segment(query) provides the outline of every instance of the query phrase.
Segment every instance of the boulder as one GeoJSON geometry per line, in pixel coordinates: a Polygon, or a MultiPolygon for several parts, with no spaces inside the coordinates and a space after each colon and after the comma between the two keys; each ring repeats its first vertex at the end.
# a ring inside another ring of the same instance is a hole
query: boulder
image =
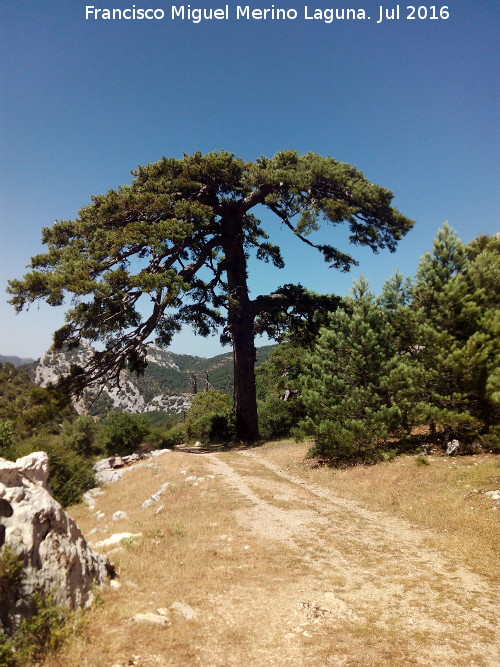
{"type": "Polygon", "coordinates": [[[96,479],[99,484],[109,484],[118,481],[123,478],[124,473],[135,464],[146,459],[156,458],[166,453],[171,453],[170,449],[163,449],[139,454],[135,453],[125,457],[115,456],[98,461],[93,467],[96,479]]]}
{"type": "Polygon", "coordinates": [[[95,476],[96,481],[100,484],[108,484],[113,483],[122,479],[126,470],[126,469],[117,470],[107,469],[96,473],[95,476]]]}
{"type": "Polygon", "coordinates": [[[447,448],[445,454],[445,456],[451,456],[455,455],[458,451],[460,447],[460,444],[458,440],[454,439],[453,440],[448,442],[447,444],[447,448]]]}
{"type": "Polygon", "coordinates": [[[1,615],[2,625],[14,628],[23,617],[29,613],[29,599],[34,593],[52,594],[56,603],[70,609],[89,607],[92,602],[92,586],[102,584],[110,577],[115,576],[114,568],[107,558],[93,551],[89,546],[75,522],[51,495],[47,484],[48,458],[44,452],[36,452],[13,462],[0,458],[0,546],[6,545],[21,557],[24,565],[20,595],[12,594],[4,604],[1,615]]]}

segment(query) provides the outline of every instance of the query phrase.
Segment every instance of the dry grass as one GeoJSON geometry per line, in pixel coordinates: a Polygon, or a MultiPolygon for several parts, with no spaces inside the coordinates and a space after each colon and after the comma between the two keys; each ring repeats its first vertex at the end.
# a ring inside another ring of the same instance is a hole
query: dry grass
{"type": "MultiPolygon", "coordinates": [[[[86,616],[81,630],[58,655],[47,658],[43,667],[151,667],[160,666],[255,667],[346,665],[353,666],[453,665],[490,667],[486,653],[472,660],[465,635],[455,636],[455,626],[435,631],[431,636],[418,628],[401,630],[399,606],[389,598],[389,609],[378,609],[381,580],[405,600],[410,585],[396,568],[387,575],[387,554],[367,549],[361,553],[359,544],[339,534],[331,550],[332,530],[319,525],[315,538],[299,540],[295,548],[277,540],[263,539],[235,520],[242,511],[253,512],[253,504],[218,476],[210,478],[206,457],[176,452],[157,459],[153,465],[137,467],[127,472],[123,480],[107,487],[93,511],[81,504],[70,511],[85,534],[97,526],[103,531],[88,538],[95,542],[117,532],[143,533],[140,541],[111,552],[110,559],[117,565],[122,585],[118,591],[104,590],[101,603],[86,616]],[[198,620],[187,622],[171,614],[171,625],[165,628],[130,623],[132,615],[169,607],[175,601],[185,602],[197,610],[198,620]],[[338,547],[352,566],[362,561],[359,577],[331,560],[338,547]],[[154,506],[142,509],[141,504],[166,481],[174,484],[154,506]],[[128,518],[114,523],[110,517],[117,509],[127,511],[128,518]],[[188,476],[204,477],[196,486],[186,480],[188,476]],[[99,509],[107,515],[99,521],[95,514],[99,509]],[[358,607],[351,605],[359,594],[358,607]]],[[[418,468],[410,457],[387,465],[336,472],[328,469],[311,470],[302,463],[307,446],[286,442],[265,445],[256,452],[297,476],[378,509],[384,509],[434,529],[449,551],[466,560],[467,549],[455,547],[454,539],[467,532],[455,518],[465,507],[468,526],[485,536],[475,540],[477,571],[487,570],[486,542],[492,528],[479,528],[473,517],[495,516],[485,498],[466,496],[466,483],[476,488],[493,487],[487,480],[499,471],[493,458],[482,457],[452,462],[433,459],[430,466],[418,468]],[[429,507],[439,500],[441,509],[429,507]]],[[[270,509],[313,506],[314,500],[301,488],[294,489],[295,497],[288,501],[285,494],[292,492],[278,475],[235,451],[218,455],[232,467],[270,509]]],[[[417,619],[420,607],[432,611],[434,600],[419,602],[418,594],[414,601],[417,619]]],[[[480,632],[490,647],[493,641],[484,623],[480,632]]],[[[440,583],[437,577],[430,587],[438,600],[440,583]]],[[[349,524],[350,512],[339,509],[339,515],[349,524]]]]}
{"type": "Polygon", "coordinates": [[[91,511],[84,505],[75,506],[70,512],[84,533],[97,526],[102,531],[88,538],[94,543],[116,532],[143,533],[137,543],[107,551],[118,569],[122,586],[118,591],[107,590],[100,597],[102,602],[85,618],[81,632],[58,655],[46,658],[45,667],[97,667],[135,664],[145,667],[156,665],[175,665],[181,667],[199,664],[200,651],[210,653],[209,665],[245,665],[249,647],[255,643],[255,634],[259,632],[259,642],[272,651],[280,627],[269,627],[264,612],[265,604],[258,597],[278,595],[284,573],[300,572],[302,566],[286,548],[273,553],[250,536],[246,537],[232,517],[233,510],[245,506],[245,500],[238,501],[234,494],[215,479],[206,479],[195,486],[185,481],[188,476],[203,477],[207,472],[194,455],[177,454],[160,458],[153,467],[130,470],[123,480],[107,487],[105,496],[97,498],[95,510],[91,511]],[[172,625],[166,629],[132,624],[129,619],[135,614],[169,607],[175,600],[187,603],[198,612],[201,622],[186,622],[172,614],[172,625]],[[156,505],[142,509],[141,504],[167,480],[176,486],[168,490],[156,505]],[[111,516],[117,509],[127,512],[127,519],[113,523],[111,516]],[[243,623],[234,609],[245,609],[248,623],[243,623]],[[100,510],[105,512],[106,518],[97,521],[94,513],[100,510]],[[165,508],[157,515],[156,510],[162,503],[165,508]]]}
{"type": "Polygon", "coordinates": [[[428,456],[429,465],[417,465],[415,456],[402,456],[389,463],[338,470],[326,467],[312,468],[304,463],[310,444],[287,440],[267,444],[257,450],[260,455],[293,474],[332,490],[338,495],[359,501],[369,508],[384,511],[406,519],[422,528],[430,529],[428,540],[434,546],[448,551],[450,555],[476,572],[498,582],[500,578],[499,558],[500,546],[500,502],[491,500],[476,491],[485,491],[500,488],[500,458],[489,454],[451,458],[440,456],[428,456]]]}

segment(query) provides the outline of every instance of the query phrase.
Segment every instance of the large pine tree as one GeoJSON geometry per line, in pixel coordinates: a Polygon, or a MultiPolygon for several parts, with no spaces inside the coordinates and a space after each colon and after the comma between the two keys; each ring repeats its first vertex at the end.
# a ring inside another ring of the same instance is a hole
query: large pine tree
{"type": "Polygon", "coordinates": [[[398,241],[414,224],[391,206],[392,192],[370,183],[361,172],[350,165],[311,153],[302,156],[291,150],[248,163],[227,152],[186,155],[181,159],[165,159],[136,169],[132,184],[92,198],[92,203],[81,209],[76,220],[61,221],[43,231],[43,240],[49,251],[32,259],[32,271],[21,280],[10,281],[11,301],[18,311],[40,298],[52,305],[61,305],[68,293],[76,304],[67,314],[67,324],[55,334],[55,346],[77,346],[82,339],[103,341],[104,347],[78,377],[81,386],[111,375],[117,380],[125,367],[140,371],[145,367],[147,343],[154,336],[158,345],[168,346],[173,333],[185,322],[204,336],[224,325],[223,340],[232,344],[234,356],[234,388],[237,438],[244,441],[256,440],[258,431],[254,368],[255,357],[254,336],[256,319],[262,331],[275,332],[275,323],[306,294],[299,286],[287,286],[251,299],[248,284],[248,259],[252,252],[259,259],[283,267],[280,249],[272,243],[253,212],[261,205],[273,214],[277,225],[288,229],[297,239],[317,249],[331,266],[346,271],[356,260],[332,245],[315,244],[309,236],[324,223],[334,226],[347,223],[350,243],[393,251],[398,241]]]}

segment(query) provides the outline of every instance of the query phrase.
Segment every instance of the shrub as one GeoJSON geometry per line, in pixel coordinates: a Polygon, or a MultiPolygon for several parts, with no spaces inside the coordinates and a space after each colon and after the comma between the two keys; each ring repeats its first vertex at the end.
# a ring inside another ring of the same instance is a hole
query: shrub
{"type": "Polygon", "coordinates": [[[495,453],[500,453],[500,425],[496,425],[491,427],[487,433],[482,435],[480,439],[482,447],[486,450],[495,453]]]}
{"type": "Polygon", "coordinates": [[[75,629],[78,618],[78,613],[70,612],[55,603],[54,599],[51,595],[35,594],[30,598],[30,615],[22,621],[18,629],[10,635],[0,630],[0,667],[26,667],[26,665],[36,663],[59,648],[62,644],[75,629]]]}
{"type": "Polygon", "coordinates": [[[231,400],[227,395],[222,392],[215,390],[208,391],[194,395],[191,407],[186,416],[185,427],[186,436],[188,440],[199,440],[203,442],[226,442],[232,439],[234,431],[231,400]]]}
{"type": "Polygon", "coordinates": [[[75,452],[85,457],[91,457],[99,452],[99,448],[95,445],[99,428],[91,417],[81,415],[73,421],[65,423],[63,428],[62,435],[65,439],[68,446],[75,452]]]}
{"type": "Polygon", "coordinates": [[[0,551],[0,622],[5,630],[10,630],[10,620],[7,615],[6,610],[18,601],[21,596],[21,586],[23,578],[23,559],[7,545],[3,545],[0,551]]]}
{"type": "Polygon", "coordinates": [[[0,456],[7,457],[14,440],[13,422],[8,419],[0,419],[0,456]]]}
{"type": "Polygon", "coordinates": [[[170,428],[164,435],[163,443],[163,447],[168,448],[172,448],[184,442],[186,437],[184,424],[180,423],[177,423],[170,428]]]}
{"type": "Polygon", "coordinates": [[[329,459],[332,465],[340,467],[359,464],[371,464],[379,462],[385,459],[385,446],[378,444],[378,438],[382,439],[385,433],[381,431],[377,433],[376,425],[361,421],[350,420],[345,426],[327,419],[315,424],[309,419],[304,421],[302,429],[306,432],[308,425],[314,429],[315,443],[308,454],[311,458],[317,456],[329,459]]]}
{"type": "Polygon", "coordinates": [[[51,443],[46,449],[49,459],[49,486],[54,497],[64,507],[81,502],[83,493],[96,485],[91,461],[71,450],[68,450],[61,438],[53,438],[51,443]]]}
{"type": "Polygon", "coordinates": [[[419,455],[415,458],[415,462],[417,466],[426,466],[430,465],[429,459],[424,455],[419,455]]]}
{"type": "Polygon", "coordinates": [[[149,434],[144,441],[144,446],[150,449],[157,449],[172,448],[183,442],[185,437],[184,428],[183,424],[175,424],[169,429],[154,427],[151,430],[149,434]]]}
{"type": "Polygon", "coordinates": [[[28,597],[23,595],[22,590],[24,575],[23,559],[5,544],[0,551],[0,619],[3,629],[0,627],[0,667],[23,667],[42,658],[59,647],[73,630],[78,617],[75,612],[70,612],[56,603],[51,593],[38,593],[28,597]],[[11,608],[21,599],[25,616],[17,628],[7,614],[7,608],[11,608]]]}
{"type": "Polygon", "coordinates": [[[147,418],[143,415],[116,412],[108,413],[105,428],[105,441],[108,451],[112,455],[129,455],[139,448],[144,439],[148,436],[151,430],[151,426],[147,418]]]}
{"type": "Polygon", "coordinates": [[[78,614],[69,611],[56,603],[52,595],[48,594],[34,594],[30,600],[31,614],[23,620],[19,628],[14,635],[13,640],[15,651],[15,665],[25,665],[30,661],[37,661],[61,646],[74,629],[78,614]]]}
{"type": "Polygon", "coordinates": [[[295,410],[296,406],[293,402],[286,402],[275,396],[269,396],[266,400],[259,402],[258,406],[259,428],[261,437],[267,440],[285,437],[289,435],[291,430],[296,424],[295,410]]]}

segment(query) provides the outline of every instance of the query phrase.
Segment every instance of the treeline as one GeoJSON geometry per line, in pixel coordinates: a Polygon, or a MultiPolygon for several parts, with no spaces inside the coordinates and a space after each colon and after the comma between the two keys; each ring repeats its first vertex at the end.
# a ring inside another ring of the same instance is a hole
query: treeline
{"type": "Polygon", "coordinates": [[[261,381],[261,431],[264,436],[275,437],[291,433],[314,438],[311,454],[338,464],[376,461],[427,442],[441,445],[457,438],[463,453],[486,450],[500,451],[500,375],[499,371],[500,295],[500,237],[479,237],[468,245],[463,245],[451,227],[445,224],[437,234],[432,251],[422,256],[415,279],[411,280],[398,273],[386,282],[380,296],[375,296],[363,278],[354,283],[351,294],[335,312],[328,314],[314,341],[306,346],[296,339],[279,348],[259,373],[261,381]]]}

